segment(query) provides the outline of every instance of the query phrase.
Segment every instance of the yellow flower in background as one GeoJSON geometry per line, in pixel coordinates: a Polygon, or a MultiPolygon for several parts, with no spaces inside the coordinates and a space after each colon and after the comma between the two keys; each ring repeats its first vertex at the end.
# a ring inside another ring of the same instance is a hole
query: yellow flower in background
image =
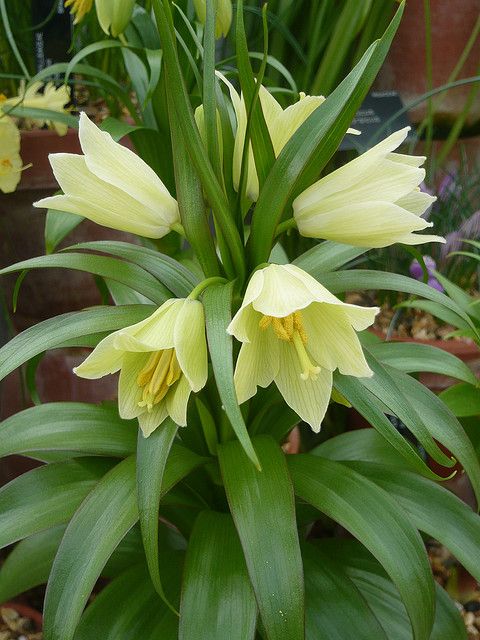
{"type": "Polygon", "coordinates": [[[89,13],[93,5],[93,0],[65,0],[64,5],[66,8],[70,7],[70,12],[74,17],[73,25],[75,25],[81,22],[87,13],[89,13]]]}
{"type": "Polygon", "coordinates": [[[16,188],[20,180],[22,168],[22,161],[20,155],[20,133],[13,120],[7,116],[3,115],[0,119],[0,190],[4,193],[12,193],[16,188]]]}
{"type": "MultiPolygon", "coordinates": [[[[276,157],[280,154],[283,148],[296,131],[318,106],[326,100],[324,96],[309,96],[301,92],[299,101],[284,109],[267,89],[261,85],[259,92],[259,97],[263,113],[276,157]]],[[[233,160],[233,180],[235,189],[238,190],[240,181],[243,151],[245,142],[247,123],[247,112],[243,96],[239,95],[231,83],[222,74],[217,73],[218,77],[226,84],[229,90],[231,101],[235,111],[237,123],[233,160]]],[[[255,165],[253,150],[250,142],[248,150],[248,160],[246,194],[251,201],[257,201],[259,192],[259,183],[255,165]]],[[[360,133],[354,129],[349,129],[346,133],[357,134],[360,133]]]]}
{"type": "Polygon", "coordinates": [[[187,426],[186,413],[190,392],[197,392],[205,386],[208,374],[207,352],[203,306],[198,300],[184,299],[170,299],[144,321],[117,331],[102,340],[82,364],[74,369],[76,375],[89,379],[96,379],[120,371],[118,390],[119,414],[124,419],[138,418],[143,434],[148,437],[169,415],[179,426],[187,426]]]}
{"type": "Polygon", "coordinates": [[[133,9],[135,4],[135,0],[95,0],[96,11],[98,20],[103,31],[107,34],[116,37],[122,33],[126,28],[131,20],[133,9]]]}
{"type": "Polygon", "coordinates": [[[79,133],[80,143],[84,155],[62,153],[52,154],[49,157],[54,174],[64,194],[45,198],[33,204],[37,207],[51,208],[84,216],[100,225],[152,238],[162,238],[180,221],[177,203],[155,172],[135,153],[113,140],[109,133],[101,131],[82,111],[80,115],[79,133]]]}
{"type": "MultiPolygon", "coordinates": [[[[68,113],[69,109],[64,107],[71,101],[69,86],[63,85],[56,87],[51,81],[45,85],[41,82],[35,82],[25,88],[24,84],[22,81],[18,96],[4,100],[1,104],[2,108],[14,106],[18,105],[24,107],[50,110],[62,113],[68,113]]],[[[47,125],[54,128],[58,134],[62,136],[66,134],[69,125],[55,121],[26,118],[24,123],[28,129],[33,126],[40,127],[47,125]]]]}
{"type": "MultiPolygon", "coordinates": [[[[217,0],[215,27],[215,37],[218,39],[222,37],[226,37],[230,29],[232,20],[232,5],[231,0],[217,0]]],[[[194,5],[198,20],[204,25],[206,21],[206,0],[193,0],[194,5]]]]}
{"type": "Polygon", "coordinates": [[[312,277],[296,266],[272,264],[255,272],[249,282],[241,308],[234,317],[227,330],[243,343],[238,358],[235,371],[235,380],[238,402],[242,403],[254,395],[258,386],[267,387],[273,380],[289,406],[318,433],[332,394],[332,373],[337,367],[341,374],[362,377],[372,376],[355,331],[364,330],[373,323],[378,308],[368,308],[343,303],[312,277]]]}
{"type": "Polygon", "coordinates": [[[445,242],[442,237],[431,235],[419,235],[415,233],[433,225],[421,216],[436,199],[420,190],[419,186],[425,176],[425,170],[421,167],[426,157],[411,156],[392,152],[407,138],[409,126],[394,133],[366,152],[318,181],[298,196],[293,203],[294,218],[300,233],[304,236],[331,240],[356,246],[372,248],[385,247],[397,242],[414,245],[429,242],[445,242]]]}

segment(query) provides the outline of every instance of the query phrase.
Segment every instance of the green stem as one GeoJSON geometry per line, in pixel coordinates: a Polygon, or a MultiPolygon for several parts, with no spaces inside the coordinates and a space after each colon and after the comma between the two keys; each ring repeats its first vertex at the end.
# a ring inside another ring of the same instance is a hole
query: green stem
{"type": "Polygon", "coordinates": [[[292,217],[282,222],[277,226],[275,234],[275,238],[276,238],[283,233],[288,230],[296,227],[296,222],[294,218],[292,217]]]}
{"type": "Polygon", "coordinates": [[[225,284],[229,281],[227,279],[219,276],[214,276],[204,280],[194,288],[188,296],[188,299],[197,300],[200,295],[210,286],[217,284],[225,284]]]}
{"type": "Polygon", "coordinates": [[[185,230],[182,224],[180,223],[175,223],[170,226],[171,230],[177,233],[183,237],[184,238],[186,238],[186,235],[185,230]]]}

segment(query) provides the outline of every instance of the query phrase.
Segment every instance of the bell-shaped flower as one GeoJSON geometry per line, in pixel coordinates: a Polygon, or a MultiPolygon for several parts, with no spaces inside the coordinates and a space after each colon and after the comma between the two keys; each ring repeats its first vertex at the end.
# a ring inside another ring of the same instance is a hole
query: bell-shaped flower
{"type": "Polygon", "coordinates": [[[227,330],[243,343],[236,363],[235,380],[238,402],[242,403],[254,395],[258,386],[267,387],[273,380],[289,406],[318,433],[332,394],[332,372],[337,369],[343,374],[359,377],[372,376],[355,331],[364,330],[373,323],[379,308],[369,308],[343,303],[312,277],[297,266],[272,264],[255,272],[249,282],[241,308],[233,318],[227,330]]]}
{"type": "Polygon", "coordinates": [[[421,166],[426,158],[401,154],[393,151],[407,138],[409,126],[394,133],[357,158],[322,178],[300,194],[293,202],[294,218],[300,234],[304,236],[331,240],[356,246],[371,248],[385,247],[394,243],[417,244],[428,242],[445,242],[442,237],[429,235],[419,235],[415,233],[433,225],[421,216],[436,199],[418,187],[424,179],[425,171],[421,166]]]}
{"type": "Polygon", "coordinates": [[[169,232],[172,226],[180,221],[177,202],[170,194],[157,174],[138,156],[132,151],[114,141],[108,133],[102,131],[82,112],[80,116],[79,137],[83,155],[63,153],[51,154],[49,158],[55,176],[64,194],[45,198],[35,203],[36,207],[51,208],[83,216],[101,225],[151,238],[161,238],[169,232]]]}
{"type": "MultiPolygon", "coordinates": [[[[216,6],[215,27],[215,38],[218,39],[222,37],[226,37],[230,29],[232,20],[232,5],[231,0],[217,0],[216,6]]],[[[205,24],[206,20],[206,0],[193,0],[194,8],[200,23],[205,24]]]]}
{"type": "Polygon", "coordinates": [[[187,405],[191,391],[197,392],[205,386],[208,374],[208,369],[204,311],[200,301],[188,299],[171,299],[166,302],[148,318],[136,324],[114,332],[102,340],[84,362],[73,370],[78,376],[89,379],[96,379],[119,371],[118,398],[120,416],[125,419],[137,418],[144,435],[149,436],[169,415],[179,426],[187,426],[187,405]]]}
{"type": "Polygon", "coordinates": [[[93,0],[65,0],[63,5],[67,8],[70,7],[70,12],[74,17],[73,25],[75,25],[81,22],[87,13],[89,13],[93,5],[93,0]]]}
{"type": "MultiPolygon", "coordinates": [[[[302,92],[298,101],[284,110],[280,104],[265,87],[260,86],[259,97],[264,117],[271,140],[275,156],[279,155],[283,148],[299,127],[310,116],[313,111],[325,101],[325,96],[309,96],[302,92]]],[[[233,160],[233,181],[235,189],[238,190],[241,176],[242,161],[247,125],[247,112],[244,97],[239,95],[231,83],[222,74],[217,73],[218,77],[228,86],[230,98],[236,114],[237,126],[235,138],[233,160]]],[[[248,148],[246,195],[252,201],[257,201],[259,193],[259,183],[255,163],[252,145],[250,141],[248,148]]],[[[359,134],[359,132],[354,129],[349,129],[347,133],[359,134]]]]}
{"type": "MultiPolygon", "coordinates": [[[[27,108],[31,108],[55,111],[59,113],[68,113],[69,109],[65,106],[71,101],[69,86],[65,85],[61,85],[57,87],[51,82],[44,85],[41,81],[36,81],[26,87],[24,81],[20,85],[20,90],[17,96],[3,100],[0,106],[5,110],[9,107],[18,105],[27,108]]],[[[54,129],[58,134],[62,136],[66,134],[68,129],[68,125],[62,122],[53,120],[30,118],[25,118],[23,128],[31,128],[34,126],[40,128],[46,125],[54,129]]]]}
{"type": "Polygon", "coordinates": [[[20,155],[20,134],[18,129],[13,120],[7,116],[3,115],[0,119],[0,190],[4,193],[11,193],[15,190],[20,180],[22,168],[22,161],[20,155]]]}
{"type": "Polygon", "coordinates": [[[97,16],[98,20],[103,31],[108,35],[116,37],[122,33],[126,28],[131,20],[133,9],[135,4],[135,0],[95,0],[97,16]]]}

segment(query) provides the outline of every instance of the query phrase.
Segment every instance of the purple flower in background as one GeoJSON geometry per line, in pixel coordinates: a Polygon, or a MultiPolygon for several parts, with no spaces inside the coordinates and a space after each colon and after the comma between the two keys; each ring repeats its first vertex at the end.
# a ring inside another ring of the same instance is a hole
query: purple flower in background
{"type": "MultiPolygon", "coordinates": [[[[430,194],[428,195],[434,196],[435,194],[433,189],[427,186],[426,182],[422,182],[419,186],[420,190],[425,193],[430,194]]],[[[433,202],[425,211],[421,216],[423,218],[427,220],[429,220],[430,214],[432,210],[433,202]]]]}
{"type": "Polygon", "coordinates": [[[453,171],[452,173],[446,173],[439,185],[437,193],[439,199],[446,200],[449,196],[457,191],[457,171],[453,171]]]}
{"type": "MultiPolygon", "coordinates": [[[[425,255],[423,258],[427,271],[428,277],[427,284],[441,292],[444,291],[443,287],[435,277],[434,272],[436,269],[436,262],[431,256],[425,255]]],[[[414,259],[410,266],[410,273],[412,277],[422,282],[424,273],[423,269],[418,260],[414,259]]]]}

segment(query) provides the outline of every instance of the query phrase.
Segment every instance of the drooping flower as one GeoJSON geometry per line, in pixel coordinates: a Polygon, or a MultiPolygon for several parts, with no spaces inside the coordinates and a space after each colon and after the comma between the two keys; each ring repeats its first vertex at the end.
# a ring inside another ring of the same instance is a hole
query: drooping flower
{"type": "MultiPolygon", "coordinates": [[[[232,5],[231,0],[217,0],[216,14],[215,19],[215,38],[226,37],[230,29],[232,20],[232,5]]],[[[199,21],[204,25],[206,21],[206,0],[193,0],[194,7],[199,21]]]]}
{"type": "Polygon", "coordinates": [[[70,7],[70,12],[74,17],[73,25],[75,25],[81,22],[87,13],[89,13],[93,5],[93,0],[65,0],[64,5],[66,8],[70,7]]]}
{"type": "Polygon", "coordinates": [[[424,180],[425,170],[421,167],[426,157],[411,156],[392,152],[407,138],[409,126],[394,133],[366,152],[318,181],[299,195],[293,202],[294,219],[302,236],[331,240],[356,246],[372,248],[386,247],[394,243],[417,244],[428,242],[445,242],[442,237],[431,235],[419,235],[414,232],[433,226],[422,215],[435,200],[433,196],[421,191],[418,186],[424,180]]]}
{"type": "Polygon", "coordinates": [[[108,133],[101,131],[82,111],[80,115],[79,138],[84,155],[62,153],[52,154],[49,157],[54,174],[64,194],[45,198],[35,203],[33,206],[51,208],[81,215],[101,225],[151,238],[160,238],[168,233],[173,225],[179,222],[179,212],[177,202],[170,194],[157,174],[139,157],[132,151],[114,141],[108,133]]]}
{"type": "MultiPolygon", "coordinates": [[[[259,97],[263,113],[272,143],[275,155],[278,156],[286,144],[303,122],[310,116],[313,111],[325,101],[325,96],[309,96],[302,92],[298,101],[284,110],[279,103],[265,87],[261,86],[259,90],[259,97]]],[[[242,161],[247,125],[247,112],[244,97],[239,95],[231,83],[222,74],[217,73],[218,77],[226,84],[229,90],[231,101],[235,111],[237,123],[234,148],[233,163],[233,181],[235,189],[238,190],[241,176],[242,161]]],[[[248,155],[246,189],[247,197],[252,201],[257,201],[259,193],[259,183],[256,169],[252,145],[250,141],[248,149],[248,155]]],[[[350,128],[347,132],[356,134],[360,132],[350,128]]]]}
{"type": "Polygon", "coordinates": [[[97,16],[98,20],[103,31],[107,34],[116,37],[124,31],[128,25],[131,19],[133,10],[135,4],[135,0],[95,0],[97,16]]]}
{"type": "Polygon", "coordinates": [[[363,377],[372,376],[356,333],[372,324],[379,308],[369,308],[343,303],[312,277],[301,269],[293,265],[270,265],[254,273],[248,285],[241,308],[234,317],[227,330],[243,343],[238,358],[235,371],[235,382],[238,400],[240,404],[255,394],[258,386],[267,387],[273,380],[289,406],[317,432],[320,428],[332,393],[332,373],[337,367],[341,374],[363,377]]]}
{"type": "Polygon", "coordinates": [[[95,379],[120,371],[118,390],[119,413],[122,418],[129,419],[137,417],[144,436],[149,436],[169,415],[179,426],[187,426],[186,412],[190,393],[199,391],[206,383],[208,370],[204,312],[200,301],[188,299],[171,299],[166,302],[148,318],[136,324],[117,331],[102,340],[84,362],[74,369],[76,375],[89,379],[95,379]]]}
{"type": "MultiPolygon", "coordinates": [[[[69,109],[65,107],[71,100],[69,87],[66,85],[61,85],[57,88],[52,81],[44,85],[41,81],[33,83],[25,88],[24,81],[20,85],[20,90],[17,96],[2,101],[1,106],[5,111],[8,107],[19,105],[23,107],[55,111],[61,113],[68,113],[69,109]]],[[[25,118],[24,127],[29,129],[33,126],[40,127],[47,125],[54,128],[57,133],[62,136],[67,133],[68,125],[59,121],[42,119],[29,118],[25,118]]]]}
{"type": "Polygon", "coordinates": [[[22,161],[20,155],[20,133],[13,120],[7,116],[3,115],[0,119],[0,190],[4,193],[12,193],[16,188],[20,180],[22,168],[22,161]]]}

